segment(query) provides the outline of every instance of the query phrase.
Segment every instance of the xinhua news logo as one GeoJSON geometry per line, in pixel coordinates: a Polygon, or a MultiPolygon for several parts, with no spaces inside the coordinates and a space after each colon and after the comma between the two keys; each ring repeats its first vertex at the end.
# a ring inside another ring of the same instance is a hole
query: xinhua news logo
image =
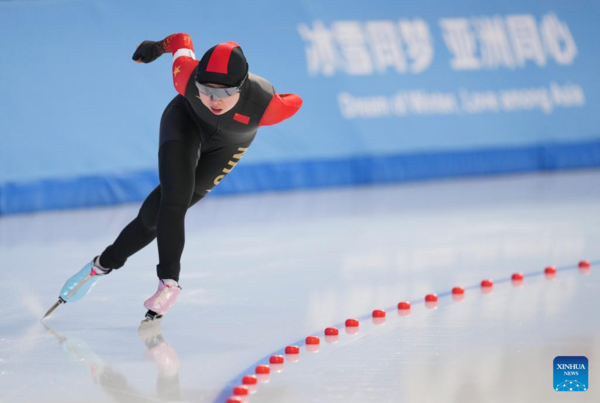
{"type": "Polygon", "coordinates": [[[587,391],[589,387],[588,380],[588,359],[583,356],[559,356],[554,359],[554,378],[553,376],[554,384],[553,386],[555,391],[568,392],[578,392],[587,391]]]}

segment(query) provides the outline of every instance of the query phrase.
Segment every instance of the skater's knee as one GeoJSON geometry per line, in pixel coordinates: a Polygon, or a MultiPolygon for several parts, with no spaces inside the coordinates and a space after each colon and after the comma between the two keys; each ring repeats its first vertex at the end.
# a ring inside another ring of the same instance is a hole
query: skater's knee
{"type": "Polygon", "coordinates": [[[190,191],[183,191],[175,193],[176,192],[165,193],[163,192],[160,203],[160,208],[174,208],[172,209],[182,208],[187,209],[190,205],[193,199],[193,193],[190,191]]]}
{"type": "Polygon", "coordinates": [[[143,231],[148,234],[156,231],[156,227],[157,217],[159,209],[160,203],[160,198],[159,198],[151,203],[144,203],[138,214],[137,219],[138,222],[143,231]]]}
{"type": "Polygon", "coordinates": [[[139,214],[138,217],[139,221],[144,232],[149,233],[155,233],[156,231],[157,214],[149,215],[145,215],[139,214]]]}
{"type": "Polygon", "coordinates": [[[157,186],[153,191],[146,199],[142,205],[138,214],[137,218],[143,230],[147,233],[155,232],[156,226],[157,217],[162,198],[162,194],[160,186],[157,186]]]}
{"type": "Polygon", "coordinates": [[[179,222],[183,220],[189,207],[187,204],[171,203],[164,201],[161,204],[159,211],[159,216],[157,220],[163,222],[168,222],[172,224],[179,222]]]}

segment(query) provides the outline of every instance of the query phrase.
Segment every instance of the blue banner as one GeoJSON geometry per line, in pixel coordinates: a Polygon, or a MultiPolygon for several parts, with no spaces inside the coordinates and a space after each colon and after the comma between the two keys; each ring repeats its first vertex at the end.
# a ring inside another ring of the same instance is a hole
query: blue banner
{"type": "Polygon", "coordinates": [[[0,214],[139,201],[157,184],[158,126],[163,109],[176,94],[172,84],[168,54],[148,66],[131,62],[133,50],[143,39],[158,40],[178,31],[190,34],[198,57],[216,43],[233,40],[242,46],[252,72],[270,80],[279,93],[297,93],[305,102],[297,116],[277,126],[262,128],[240,165],[212,193],[227,193],[425,179],[458,176],[600,166],[600,81],[599,10],[592,1],[525,1],[518,3],[469,1],[414,3],[385,1],[367,2],[271,2],[265,1],[220,3],[139,1],[76,1],[0,2],[0,31],[4,39],[0,55],[2,98],[0,112],[0,214]]]}

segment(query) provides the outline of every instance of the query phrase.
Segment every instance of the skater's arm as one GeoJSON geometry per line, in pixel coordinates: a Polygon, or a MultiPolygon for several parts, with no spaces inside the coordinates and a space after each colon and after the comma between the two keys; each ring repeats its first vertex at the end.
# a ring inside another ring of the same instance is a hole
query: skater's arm
{"type": "Polygon", "coordinates": [[[170,52],[173,56],[173,65],[172,67],[173,81],[175,88],[180,94],[185,96],[186,87],[192,73],[199,62],[195,57],[193,46],[193,44],[189,35],[184,33],[176,33],[165,38],[162,42],[162,47],[164,52],[170,52]]]}
{"type": "Polygon", "coordinates": [[[181,95],[185,95],[185,90],[189,79],[198,62],[195,57],[192,41],[188,34],[182,33],[177,33],[167,37],[161,41],[156,42],[152,41],[145,41],[140,44],[133,55],[132,59],[139,63],[149,63],[155,60],[163,54],[168,52],[173,55],[173,65],[172,67],[173,81],[175,88],[181,95]]]}
{"type": "Polygon", "coordinates": [[[292,94],[279,94],[275,93],[258,125],[263,126],[273,125],[282,122],[282,121],[291,117],[299,110],[302,104],[302,100],[298,95],[292,94]]]}

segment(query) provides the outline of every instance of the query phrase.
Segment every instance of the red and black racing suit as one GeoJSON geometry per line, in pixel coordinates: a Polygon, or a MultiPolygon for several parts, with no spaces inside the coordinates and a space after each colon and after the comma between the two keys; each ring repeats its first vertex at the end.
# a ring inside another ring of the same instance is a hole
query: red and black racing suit
{"type": "Polygon", "coordinates": [[[187,209],[204,197],[227,175],[240,160],[254,139],[259,127],[277,124],[295,114],[303,103],[299,96],[292,94],[277,94],[269,81],[251,73],[241,87],[239,101],[231,110],[221,115],[214,115],[201,101],[194,81],[199,62],[195,59],[191,40],[188,35],[179,33],[167,37],[163,42],[164,49],[173,54],[173,79],[175,88],[179,94],[172,100],[163,113],[160,125],[159,160],[159,173],[160,183],[144,201],[137,217],[125,227],[113,244],[107,247],[100,257],[102,267],[115,269],[122,267],[128,258],[157,238],[159,257],[157,272],[159,278],[179,281],[180,261],[184,246],[184,221],[187,209]]]}

